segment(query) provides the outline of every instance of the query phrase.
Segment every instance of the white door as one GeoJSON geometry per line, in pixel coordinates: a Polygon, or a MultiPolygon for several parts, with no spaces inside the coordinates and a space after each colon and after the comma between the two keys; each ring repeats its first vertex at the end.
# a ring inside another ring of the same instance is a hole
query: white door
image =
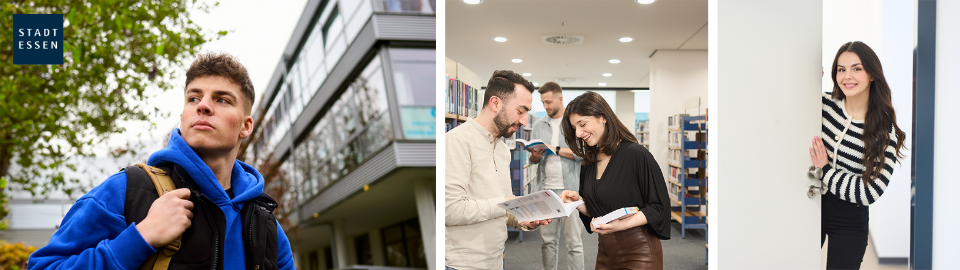
{"type": "Polygon", "coordinates": [[[710,164],[717,164],[710,177],[712,189],[709,196],[716,204],[711,213],[717,215],[717,221],[708,225],[717,239],[709,245],[717,251],[714,263],[720,269],[818,269],[820,265],[820,194],[809,199],[808,192],[810,185],[819,186],[819,181],[807,179],[806,170],[811,164],[808,150],[815,135],[819,135],[821,122],[821,72],[822,0],[767,1],[763,0],[724,0],[710,3],[709,15],[714,17],[716,38],[710,43],[710,52],[717,91],[716,104],[711,110],[715,121],[711,121],[712,141],[717,148],[711,149],[710,164]]]}

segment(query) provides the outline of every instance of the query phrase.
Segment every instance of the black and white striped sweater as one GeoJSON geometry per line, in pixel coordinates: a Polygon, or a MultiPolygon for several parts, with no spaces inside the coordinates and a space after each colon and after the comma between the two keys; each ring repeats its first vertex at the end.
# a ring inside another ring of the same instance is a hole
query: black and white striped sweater
{"type": "Polygon", "coordinates": [[[892,125],[888,128],[890,141],[885,151],[883,164],[884,166],[879,178],[867,184],[863,182],[864,164],[863,160],[864,152],[864,144],[862,140],[862,135],[865,125],[863,120],[854,120],[845,112],[844,101],[832,99],[830,93],[824,93],[822,99],[822,127],[821,136],[829,158],[827,165],[822,168],[824,173],[821,180],[827,184],[828,191],[842,200],[858,204],[869,205],[875,202],[883,193],[890,181],[896,159],[896,137],[892,125]]]}

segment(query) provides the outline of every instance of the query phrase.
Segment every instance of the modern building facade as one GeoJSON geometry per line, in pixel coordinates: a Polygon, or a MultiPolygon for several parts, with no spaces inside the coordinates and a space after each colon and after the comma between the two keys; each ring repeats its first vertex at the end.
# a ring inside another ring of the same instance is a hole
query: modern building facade
{"type": "Polygon", "coordinates": [[[290,216],[287,230],[299,269],[317,269],[436,268],[435,224],[436,108],[435,0],[310,0],[306,7],[255,113],[254,120],[263,115],[263,121],[254,128],[264,136],[246,150],[246,156],[258,160],[269,159],[279,163],[280,170],[292,186],[296,211],[290,216]]]}

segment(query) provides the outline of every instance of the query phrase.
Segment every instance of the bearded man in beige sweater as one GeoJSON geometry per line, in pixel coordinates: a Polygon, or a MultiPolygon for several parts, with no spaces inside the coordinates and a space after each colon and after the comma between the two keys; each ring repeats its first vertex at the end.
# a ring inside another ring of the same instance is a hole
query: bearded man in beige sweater
{"type": "Polygon", "coordinates": [[[466,270],[477,269],[503,269],[503,256],[507,234],[506,225],[521,230],[532,230],[551,221],[545,220],[530,222],[520,222],[496,204],[513,198],[510,185],[510,153],[502,138],[510,137],[527,123],[528,114],[532,106],[533,85],[520,75],[508,70],[499,70],[494,72],[487,85],[482,110],[475,119],[470,119],[445,134],[445,157],[445,263],[446,269],[466,270]]]}

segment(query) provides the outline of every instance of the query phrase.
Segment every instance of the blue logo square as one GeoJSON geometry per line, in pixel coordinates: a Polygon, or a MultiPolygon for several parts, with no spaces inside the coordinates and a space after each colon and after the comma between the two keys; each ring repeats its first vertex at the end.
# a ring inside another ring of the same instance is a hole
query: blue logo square
{"type": "Polygon", "coordinates": [[[64,19],[63,14],[13,14],[13,42],[12,46],[13,50],[13,64],[18,65],[59,65],[63,64],[64,50],[64,44],[63,31],[64,19]]]}

